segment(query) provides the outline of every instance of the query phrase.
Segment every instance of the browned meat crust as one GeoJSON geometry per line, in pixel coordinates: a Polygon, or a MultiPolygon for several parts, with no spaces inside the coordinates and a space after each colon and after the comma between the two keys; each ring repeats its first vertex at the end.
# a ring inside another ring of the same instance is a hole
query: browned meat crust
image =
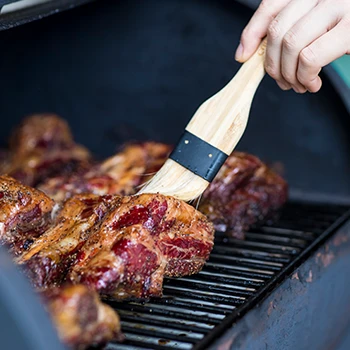
{"type": "Polygon", "coordinates": [[[49,177],[61,175],[69,173],[78,173],[91,167],[89,152],[83,147],[75,143],[73,139],[69,128],[66,122],[55,115],[47,114],[29,116],[25,119],[13,134],[10,141],[10,162],[2,168],[2,172],[8,174],[27,185],[36,186],[49,177]]]}
{"type": "MultiPolygon", "coordinates": [[[[231,236],[242,239],[245,231],[249,229],[252,225],[261,223],[274,216],[287,200],[287,183],[277,174],[272,171],[256,157],[242,152],[233,152],[210,186],[204,193],[200,201],[199,210],[208,216],[214,224],[216,229],[220,231],[226,231],[231,236]]],[[[62,177],[49,180],[41,186],[42,190],[53,198],[59,201],[75,193],[88,192],[102,195],[111,194],[128,195],[136,193],[140,185],[150,178],[149,174],[153,173],[160,169],[171,150],[170,146],[157,143],[145,143],[141,144],[129,144],[121,152],[95,168],[83,177],[73,176],[65,183],[66,179],[62,177]]]]}
{"type": "Polygon", "coordinates": [[[162,166],[170,151],[170,146],[164,144],[152,142],[127,144],[118,154],[95,166],[84,174],[74,174],[71,176],[60,176],[48,179],[38,187],[56,201],[62,201],[70,197],[75,194],[84,193],[91,193],[101,195],[113,194],[124,195],[128,195],[136,193],[138,187],[149,179],[162,166]]]}
{"type": "Polygon", "coordinates": [[[51,212],[53,208],[54,202],[43,193],[35,189],[23,185],[14,179],[7,176],[0,176],[0,243],[9,246],[11,252],[17,255],[28,249],[35,239],[43,233],[48,228],[51,223],[51,212]]]}
{"type": "Polygon", "coordinates": [[[77,196],[67,201],[58,215],[53,226],[34,242],[30,249],[17,259],[17,263],[26,264],[26,272],[32,283],[38,289],[43,289],[61,284],[65,279],[67,273],[71,265],[75,262],[76,256],[83,245],[93,231],[97,230],[105,215],[111,208],[116,203],[120,201],[119,197],[88,195],[82,196],[77,196]]]}
{"type": "Polygon", "coordinates": [[[133,297],[142,298],[161,295],[163,276],[180,276],[192,274],[200,270],[208,258],[213,245],[214,229],[205,216],[186,203],[173,198],[160,195],[143,195],[127,197],[113,196],[97,196],[92,194],[76,196],[66,202],[56,220],[55,225],[38,238],[28,251],[17,259],[18,263],[24,265],[24,269],[34,285],[39,289],[45,289],[62,283],[68,274],[70,280],[75,283],[83,283],[100,292],[119,298],[133,297]]]}
{"type": "Polygon", "coordinates": [[[206,215],[214,224],[216,230],[225,232],[233,237],[243,239],[245,230],[246,232],[253,224],[260,224],[274,216],[287,200],[288,192],[287,183],[278,175],[271,170],[256,157],[242,152],[233,152],[219,172],[214,181],[204,193],[199,206],[199,210],[206,215]]]}
{"type": "Polygon", "coordinates": [[[208,258],[213,245],[214,231],[212,225],[203,215],[187,204],[171,197],[144,194],[139,196],[123,197],[119,206],[108,214],[100,228],[91,235],[81,250],[78,256],[78,261],[73,267],[69,275],[72,282],[87,284],[101,293],[111,295],[117,298],[146,298],[152,296],[162,296],[162,284],[164,275],[177,277],[196,273],[201,269],[208,258]]]}
{"type": "Polygon", "coordinates": [[[44,302],[53,322],[57,329],[61,341],[68,346],[77,350],[81,350],[86,349],[92,345],[100,345],[112,340],[120,341],[124,339],[121,332],[120,321],[119,317],[113,309],[100,301],[97,293],[82,285],[69,285],[58,288],[55,288],[47,291],[41,295],[44,302]]]}

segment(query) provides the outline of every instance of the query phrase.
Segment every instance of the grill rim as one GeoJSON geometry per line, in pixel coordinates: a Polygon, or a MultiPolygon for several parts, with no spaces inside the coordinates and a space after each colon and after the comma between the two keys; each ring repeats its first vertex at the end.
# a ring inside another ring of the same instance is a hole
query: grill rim
{"type": "Polygon", "coordinates": [[[321,207],[333,206],[342,207],[346,210],[341,216],[326,229],[312,242],[306,248],[302,249],[300,253],[296,255],[294,259],[278,272],[259,289],[256,294],[252,296],[242,305],[238,308],[236,308],[198,342],[193,346],[192,350],[200,350],[207,349],[238,321],[253,308],[270,296],[272,292],[282,284],[286,279],[292,275],[295,270],[299,267],[323,244],[342,226],[350,219],[350,209],[348,205],[324,202],[293,199],[288,200],[288,204],[318,205],[321,207]]]}

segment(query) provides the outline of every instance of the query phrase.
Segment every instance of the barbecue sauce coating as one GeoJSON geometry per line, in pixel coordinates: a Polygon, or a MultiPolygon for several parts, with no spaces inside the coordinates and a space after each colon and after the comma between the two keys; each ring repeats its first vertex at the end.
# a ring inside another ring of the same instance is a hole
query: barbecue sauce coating
{"type": "Polygon", "coordinates": [[[122,341],[124,337],[121,332],[120,319],[116,312],[110,307],[100,301],[97,293],[88,289],[85,285],[68,285],[48,290],[40,295],[50,315],[53,322],[57,329],[59,337],[63,343],[71,348],[82,350],[94,345],[104,344],[110,341],[122,341]]]}
{"type": "Polygon", "coordinates": [[[14,255],[18,255],[29,248],[36,238],[42,234],[51,224],[51,212],[55,203],[42,192],[23,185],[9,176],[0,176],[0,244],[7,246],[14,255]]]}

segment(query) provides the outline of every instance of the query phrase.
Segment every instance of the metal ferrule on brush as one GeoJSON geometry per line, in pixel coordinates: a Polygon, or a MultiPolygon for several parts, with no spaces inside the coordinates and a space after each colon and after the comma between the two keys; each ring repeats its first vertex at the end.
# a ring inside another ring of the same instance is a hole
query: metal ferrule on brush
{"type": "Polygon", "coordinates": [[[205,180],[211,183],[214,178],[226,160],[228,156],[227,154],[186,130],[183,134],[174,150],[169,157],[171,159],[205,180]]]}

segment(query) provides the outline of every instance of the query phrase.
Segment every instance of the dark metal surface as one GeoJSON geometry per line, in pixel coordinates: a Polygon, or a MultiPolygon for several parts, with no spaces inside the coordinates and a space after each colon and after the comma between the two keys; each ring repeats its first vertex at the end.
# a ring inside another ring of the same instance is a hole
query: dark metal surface
{"type": "Polygon", "coordinates": [[[220,169],[227,159],[228,155],[223,152],[219,149],[186,130],[185,131],[170,155],[169,158],[201,177],[211,183],[220,169]]]}
{"type": "Polygon", "coordinates": [[[58,340],[57,334],[52,326],[48,316],[42,307],[38,298],[31,289],[30,285],[24,277],[15,267],[12,260],[3,247],[0,247],[0,340],[1,338],[0,346],[1,350],[65,350],[58,340]]]}
{"type": "MultiPolygon", "coordinates": [[[[244,241],[225,238],[222,234],[217,235],[213,251],[209,260],[201,273],[189,277],[177,279],[166,279],[164,287],[164,297],[142,304],[134,302],[130,303],[110,303],[121,315],[122,327],[127,339],[124,344],[110,344],[106,349],[207,349],[213,341],[219,338],[226,332],[225,337],[218,342],[223,345],[226,340],[241,333],[235,327],[231,328],[242,316],[265,298],[322,243],[350,217],[350,206],[325,206],[301,203],[289,203],[285,209],[279,222],[273,225],[251,230],[244,241]]],[[[256,327],[258,331],[261,324],[268,323],[268,315],[261,314],[260,324],[256,327]]],[[[327,261],[329,257],[320,255],[318,259],[327,261]]],[[[285,289],[286,298],[290,298],[290,293],[285,289]]],[[[266,344],[259,342],[259,350],[266,344]]],[[[350,293],[349,289],[344,289],[345,293],[350,293]]],[[[304,317],[308,317],[307,308],[304,317]]],[[[347,302],[343,307],[350,307],[347,302]]]]}
{"type": "MultiPolygon", "coordinates": [[[[71,9],[95,0],[52,0],[52,1],[41,3],[12,12],[3,14],[0,17],[0,31],[5,30],[29,23],[69,9],[71,9]]],[[[19,2],[18,1],[0,1],[0,10],[3,5],[11,4],[9,3],[19,2]]]]}
{"type": "Polygon", "coordinates": [[[313,349],[322,350],[337,349],[345,350],[350,348],[350,339],[348,335],[350,328],[350,281],[349,277],[350,255],[350,222],[343,226],[303,264],[294,272],[262,302],[236,323],[232,329],[214,343],[211,349],[220,350],[236,349],[241,350],[296,350],[304,350],[313,349]]]}
{"type": "MultiPolygon", "coordinates": [[[[195,110],[206,99],[224,86],[241,66],[233,60],[234,52],[241,31],[251,15],[252,11],[232,1],[197,0],[185,1],[178,0],[120,1],[101,0],[43,20],[0,33],[0,45],[7,48],[0,56],[0,72],[2,79],[0,90],[0,113],[2,120],[0,139],[5,141],[10,131],[25,115],[37,112],[56,112],[67,118],[78,140],[98,155],[107,156],[114,152],[118,144],[131,139],[151,139],[175,143],[195,110]]],[[[283,164],[284,173],[292,189],[350,196],[350,160],[348,153],[350,147],[348,134],[350,119],[342,101],[330,82],[326,78],[321,93],[300,95],[290,92],[282,92],[271,78],[266,77],[258,90],[254,100],[247,129],[237,148],[255,154],[267,162],[283,164]]]]}

